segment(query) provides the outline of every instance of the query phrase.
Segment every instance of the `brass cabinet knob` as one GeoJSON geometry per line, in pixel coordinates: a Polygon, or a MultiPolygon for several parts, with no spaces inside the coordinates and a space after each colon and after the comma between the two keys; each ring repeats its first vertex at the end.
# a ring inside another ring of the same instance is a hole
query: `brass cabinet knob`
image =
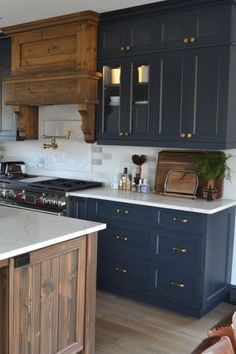
{"type": "Polygon", "coordinates": [[[125,210],[124,213],[127,214],[130,212],[127,210],[125,210]]]}
{"type": "Polygon", "coordinates": [[[196,41],[196,37],[190,37],[189,39],[190,43],[195,43],[196,41]]]}
{"type": "Polygon", "coordinates": [[[128,136],[130,134],[128,132],[124,132],[124,136],[128,136]]]}
{"type": "Polygon", "coordinates": [[[120,136],[124,136],[124,132],[120,132],[119,135],[120,136]]]}
{"type": "Polygon", "coordinates": [[[126,51],[129,51],[131,48],[128,44],[126,47],[126,51]]]}
{"type": "Polygon", "coordinates": [[[187,37],[186,36],[183,40],[184,43],[187,44],[189,43],[190,39],[187,37]]]}
{"type": "Polygon", "coordinates": [[[181,138],[185,138],[186,134],[185,133],[181,133],[180,136],[181,138]]]}
{"type": "Polygon", "coordinates": [[[187,136],[187,138],[192,138],[192,134],[190,133],[188,133],[187,136]]]}
{"type": "Polygon", "coordinates": [[[116,210],[118,214],[119,213],[122,211],[119,209],[116,210]]]}
{"type": "Polygon", "coordinates": [[[122,45],[120,48],[121,51],[124,51],[125,49],[124,45],[123,47],[122,45]]]}

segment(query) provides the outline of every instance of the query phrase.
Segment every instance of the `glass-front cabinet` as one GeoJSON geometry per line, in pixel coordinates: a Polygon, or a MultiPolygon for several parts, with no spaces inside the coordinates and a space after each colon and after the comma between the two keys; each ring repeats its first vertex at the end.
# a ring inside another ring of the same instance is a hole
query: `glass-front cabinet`
{"type": "Polygon", "coordinates": [[[132,60],[130,57],[128,60],[110,60],[109,63],[103,62],[100,69],[103,74],[103,80],[101,80],[99,113],[99,125],[97,133],[97,140],[99,143],[99,137],[106,140],[112,139],[113,144],[115,139],[118,144],[125,140],[128,141],[137,139],[140,141],[142,137],[146,139],[148,134],[151,134],[152,130],[150,122],[150,110],[152,109],[150,99],[150,94],[152,82],[151,77],[151,72],[152,64],[151,60],[139,59],[132,60]]]}

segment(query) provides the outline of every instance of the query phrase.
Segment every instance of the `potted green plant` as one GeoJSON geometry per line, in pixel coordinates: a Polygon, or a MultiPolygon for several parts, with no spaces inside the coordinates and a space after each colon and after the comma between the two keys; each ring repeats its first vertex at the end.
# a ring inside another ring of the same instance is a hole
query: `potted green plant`
{"type": "Polygon", "coordinates": [[[203,191],[207,192],[207,200],[214,200],[213,195],[218,191],[215,187],[216,180],[223,179],[231,180],[231,171],[226,162],[230,156],[225,154],[224,152],[218,151],[207,151],[199,155],[194,165],[194,169],[197,173],[203,183],[205,183],[206,187],[203,191]]]}

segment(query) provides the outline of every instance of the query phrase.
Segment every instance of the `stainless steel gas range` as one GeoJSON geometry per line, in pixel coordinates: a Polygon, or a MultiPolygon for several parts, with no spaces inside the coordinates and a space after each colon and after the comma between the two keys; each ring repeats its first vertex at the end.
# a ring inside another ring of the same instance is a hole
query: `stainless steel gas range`
{"type": "Polygon", "coordinates": [[[33,176],[20,173],[13,173],[15,174],[8,175],[4,174],[0,175],[0,204],[14,207],[31,209],[34,210],[61,215],[67,215],[67,200],[66,193],[72,191],[101,186],[103,183],[92,181],[60,178],[33,176]]]}

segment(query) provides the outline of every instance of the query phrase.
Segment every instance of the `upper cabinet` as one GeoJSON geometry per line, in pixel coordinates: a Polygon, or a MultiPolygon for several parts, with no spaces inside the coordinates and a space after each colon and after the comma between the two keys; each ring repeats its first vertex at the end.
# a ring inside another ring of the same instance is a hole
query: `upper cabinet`
{"type": "Polygon", "coordinates": [[[230,32],[231,12],[229,6],[219,6],[212,7],[205,7],[201,9],[193,9],[166,15],[167,16],[162,16],[157,20],[161,22],[161,43],[157,46],[160,48],[182,48],[199,46],[204,45],[213,45],[222,43],[226,43],[230,41],[230,32]]]}
{"type": "Polygon", "coordinates": [[[100,85],[99,94],[100,103],[97,112],[97,142],[103,144],[138,145],[167,147],[225,149],[236,147],[235,105],[236,59],[236,6],[234,0],[217,0],[213,2],[208,0],[174,1],[167,1],[110,13],[102,14],[99,39],[99,69],[103,74],[103,81],[100,85]],[[113,80],[115,73],[119,73],[119,84],[113,80]],[[146,80],[141,79],[141,75],[146,75],[146,80]]]}
{"type": "Polygon", "coordinates": [[[5,77],[10,75],[11,71],[11,40],[10,38],[0,37],[0,78],[5,77]]]}
{"type": "Polygon", "coordinates": [[[140,18],[131,15],[130,19],[117,22],[117,19],[110,21],[107,20],[106,13],[104,22],[102,20],[99,32],[99,57],[102,57],[133,54],[173,48],[183,48],[193,46],[197,46],[220,43],[226,43],[230,42],[231,8],[227,5],[220,5],[213,7],[206,7],[199,9],[195,9],[179,11],[175,9],[174,13],[150,15],[145,14],[145,6],[144,9],[144,18],[140,16],[143,13],[141,8],[139,14],[140,18]]]}
{"type": "Polygon", "coordinates": [[[99,31],[99,56],[101,57],[122,55],[124,56],[128,54],[132,55],[137,53],[141,53],[153,50],[155,47],[157,42],[161,40],[161,32],[160,34],[161,27],[161,23],[157,22],[155,17],[148,18],[140,19],[138,20],[124,21],[120,23],[109,23],[101,24],[99,31]],[[159,38],[155,38],[158,36],[159,34],[159,38]]]}
{"type": "Polygon", "coordinates": [[[121,143],[125,141],[130,142],[145,141],[152,131],[151,129],[150,112],[152,108],[150,105],[150,92],[153,92],[152,83],[149,79],[152,68],[152,59],[141,56],[136,57],[123,58],[119,60],[104,61],[101,65],[100,69],[103,73],[103,82],[101,83],[102,99],[101,97],[102,104],[99,105],[99,115],[101,118],[98,123],[97,140],[104,139],[108,142],[114,142],[121,143]]]}
{"type": "Polygon", "coordinates": [[[6,97],[6,85],[3,84],[1,78],[5,77],[10,76],[11,72],[11,42],[10,38],[4,37],[0,37],[0,141],[7,141],[16,140],[16,116],[11,106],[5,105],[6,97]]]}

